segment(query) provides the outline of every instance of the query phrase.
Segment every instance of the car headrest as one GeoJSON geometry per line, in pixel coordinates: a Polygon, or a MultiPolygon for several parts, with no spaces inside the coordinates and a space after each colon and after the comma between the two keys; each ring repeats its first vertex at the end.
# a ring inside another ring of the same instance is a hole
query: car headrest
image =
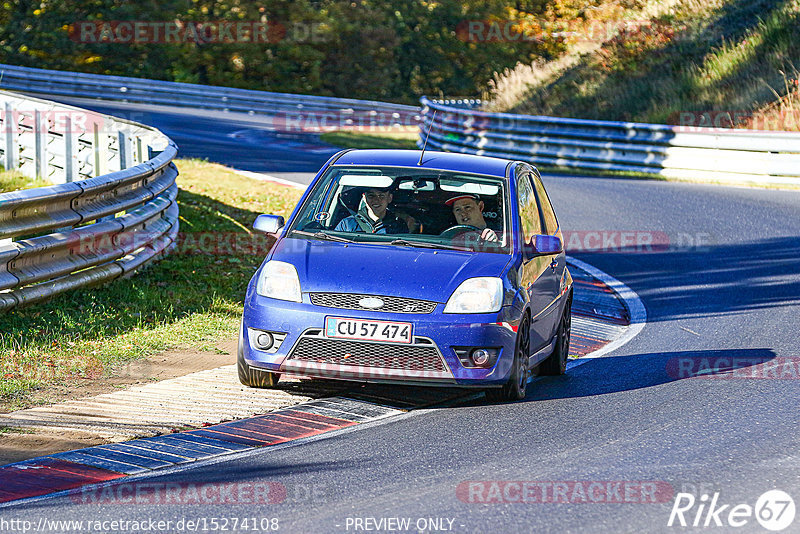
{"type": "Polygon", "coordinates": [[[343,190],[340,196],[343,203],[352,211],[358,211],[360,201],[364,192],[365,192],[366,188],[358,186],[354,186],[343,190]]]}

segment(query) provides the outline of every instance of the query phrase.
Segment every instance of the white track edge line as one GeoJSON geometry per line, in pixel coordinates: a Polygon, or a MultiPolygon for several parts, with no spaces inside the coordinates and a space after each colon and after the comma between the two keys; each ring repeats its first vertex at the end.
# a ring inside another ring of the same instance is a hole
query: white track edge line
{"type": "Polygon", "coordinates": [[[261,181],[267,181],[274,182],[300,190],[306,190],[308,186],[302,184],[263,173],[235,169],[231,168],[232,171],[237,174],[245,177],[261,181]]]}

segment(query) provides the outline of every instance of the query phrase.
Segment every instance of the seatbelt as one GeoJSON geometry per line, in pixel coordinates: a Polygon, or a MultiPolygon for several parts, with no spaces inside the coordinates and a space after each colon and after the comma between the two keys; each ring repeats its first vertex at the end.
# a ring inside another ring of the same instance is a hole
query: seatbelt
{"type": "Polygon", "coordinates": [[[360,211],[354,214],[354,218],[359,225],[362,230],[368,233],[376,233],[382,224],[380,220],[376,223],[372,223],[368,215],[360,211]]]}
{"type": "Polygon", "coordinates": [[[338,202],[347,210],[357,223],[362,231],[366,233],[375,233],[376,230],[373,226],[369,221],[369,217],[351,210],[342,199],[340,195],[338,198],[338,202]]]}

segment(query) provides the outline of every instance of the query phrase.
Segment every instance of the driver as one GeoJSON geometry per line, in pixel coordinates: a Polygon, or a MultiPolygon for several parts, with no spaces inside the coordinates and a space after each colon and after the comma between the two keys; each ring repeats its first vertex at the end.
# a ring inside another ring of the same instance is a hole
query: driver
{"type": "Polygon", "coordinates": [[[483,215],[484,203],[476,194],[462,194],[449,199],[444,203],[448,206],[452,207],[453,214],[456,220],[457,224],[473,226],[481,230],[481,240],[489,242],[495,242],[499,241],[497,234],[492,229],[488,228],[483,215]]]}
{"type": "Polygon", "coordinates": [[[408,225],[388,209],[388,205],[392,202],[393,196],[388,188],[370,188],[363,194],[364,206],[358,213],[345,218],[335,227],[335,231],[352,232],[369,232],[379,234],[395,234],[408,232],[408,225]]]}

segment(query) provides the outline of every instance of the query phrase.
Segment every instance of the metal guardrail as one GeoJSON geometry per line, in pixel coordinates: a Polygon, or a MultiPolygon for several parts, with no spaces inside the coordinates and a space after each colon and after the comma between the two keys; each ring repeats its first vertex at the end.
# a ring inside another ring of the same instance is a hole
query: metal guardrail
{"type": "Polygon", "coordinates": [[[177,153],[177,146],[158,130],[131,122],[60,104],[0,91],[0,160],[6,169],[17,169],[25,175],[46,179],[55,185],[0,194],[0,311],[35,302],[74,288],[97,284],[127,275],[167,253],[178,232],[177,170],[172,161],[177,153]]]}
{"type": "Polygon", "coordinates": [[[334,116],[346,127],[350,124],[362,124],[379,115],[381,124],[410,125],[419,122],[419,107],[374,101],[270,92],[135,78],[39,69],[0,64],[0,88],[34,94],[57,95],[75,98],[86,98],[146,104],[189,107],[274,116],[283,113],[292,116],[305,113],[322,114],[334,116]]]}
{"type": "Polygon", "coordinates": [[[423,127],[418,145],[422,146],[434,109],[436,113],[427,146],[440,150],[524,160],[535,164],[604,171],[630,171],[680,179],[722,182],[752,182],[764,184],[800,184],[800,134],[788,132],[771,132],[711,129],[650,124],[587,120],[484,112],[441,103],[422,97],[423,127]]]}

